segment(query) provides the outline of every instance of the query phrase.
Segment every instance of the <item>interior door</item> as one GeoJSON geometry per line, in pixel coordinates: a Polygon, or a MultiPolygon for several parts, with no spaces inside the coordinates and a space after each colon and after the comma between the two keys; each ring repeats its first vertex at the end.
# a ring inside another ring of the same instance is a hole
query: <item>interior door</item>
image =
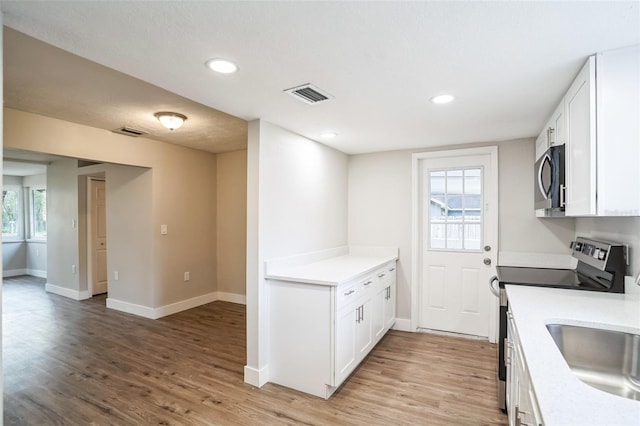
{"type": "Polygon", "coordinates": [[[106,192],[104,180],[99,180],[91,178],[89,184],[90,209],[89,227],[90,241],[89,245],[91,272],[90,270],[91,289],[92,295],[106,293],[108,289],[107,258],[107,236],[106,213],[106,192]]]}
{"type": "Polygon", "coordinates": [[[490,332],[496,306],[488,286],[489,278],[494,274],[497,257],[497,168],[497,151],[485,153],[477,149],[449,151],[450,155],[420,159],[419,219],[421,231],[419,261],[419,310],[418,327],[490,338],[495,338],[490,332]]]}

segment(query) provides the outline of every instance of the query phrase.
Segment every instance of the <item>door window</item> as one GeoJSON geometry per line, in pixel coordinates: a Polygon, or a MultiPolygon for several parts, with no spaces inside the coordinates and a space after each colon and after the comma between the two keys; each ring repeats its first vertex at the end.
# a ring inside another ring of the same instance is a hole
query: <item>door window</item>
{"type": "Polygon", "coordinates": [[[482,168],[475,167],[466,169],[434,170],[429,170],[428,207],[429,250],[480,251],[482,244],[482,168]]]}

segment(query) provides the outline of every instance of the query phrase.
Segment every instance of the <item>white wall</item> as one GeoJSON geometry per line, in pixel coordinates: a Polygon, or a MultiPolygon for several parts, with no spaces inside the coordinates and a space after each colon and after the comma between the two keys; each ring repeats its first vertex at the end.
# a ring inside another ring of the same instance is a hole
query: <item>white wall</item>
{"type": "MultiPolygon", "coordinates": [[[[361,245],[396,246],[400,249],[398,267],[398,299],[397,306],[399,318],[410,319],[411,310],[411,185],[411,154],[418,151],[405,150],[350,156],[349,161],[348,207],[349,245],[361,245]]],[[[488,145],[498,145],[499,154],[499,251],[538,252],[546,251],[559,254],[570,254],[568,247],[575,234],[573,219],[550,220],[535,218],[533,206],[533,185],[534,139],[442,147],[421,151],[430,151],[488,145]]]]}
{"type": "Polygon", "coordinates": [[[348,157],[342,153],[264,121],[256,120],[249,125],[247,208],[247,365],[245,369],[245,382],[260,386],[268,380],[268,344],[266,284],[264,278],[264,260],[347,245],[347,177],[348,157]]]}
{"type": "Polygon", "coordinates": [[[576,219],[576,236],[582,236],[591,237],[630,245],[629,266],[626,273],[635,277],[640,273],[640,217],[603,217],[601,218],[580,218],[576,219]]]}
{"type": "MultiPolygon", "coordinates": [[[[4,110],[3,99],[3,80],[2,75],[3,71],[3,37],[2,35],[3,31],[0,31],[0,105],[4,110]]],[[[0,116],[0,151],[3,151],[4,139],[4,120],[3,116],[0,116]]],[[[3,375],[0,375],[0,413],[3,413],[3,375]]],[[[0,286],[0,330],[2,330],[2,286],[0,286]]],[[[0,162],[0,186],[1,188],[3,183],[2,180],[2,162],[0,162]]],[[[3,24],[2,11],[0,6],[0,28],[3,28],[3,24]]],[[[0,350],[0,372],[3,366],[2,357],[2,353],[0,350]]],[[[0,347],[2,347],[2,334],[0,331],[0,347]]],[[[0,265],[0,277],[3,270],[3,265],[0,265]]],[[[3,244],[0,244],[0,252],[2,249],[3,244]]],[[[0,242],[2,241],[2,237],[0,233],[0,242]]]]}

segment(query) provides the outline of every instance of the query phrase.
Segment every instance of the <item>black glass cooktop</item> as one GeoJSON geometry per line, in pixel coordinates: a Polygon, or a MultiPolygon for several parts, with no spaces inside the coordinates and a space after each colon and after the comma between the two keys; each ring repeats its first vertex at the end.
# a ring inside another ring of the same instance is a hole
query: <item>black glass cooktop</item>
{"type": "Polygon", "coordinates": [[[565,269],[548,269],[542,268],[520,267],[497,266],[497,273],[500,287],[504,287],[504,285],[524,285],[585,290],[606,291],[611,285],[611,275],[601,270],[596,276],[589,276],[575,270],[565,269]]]}

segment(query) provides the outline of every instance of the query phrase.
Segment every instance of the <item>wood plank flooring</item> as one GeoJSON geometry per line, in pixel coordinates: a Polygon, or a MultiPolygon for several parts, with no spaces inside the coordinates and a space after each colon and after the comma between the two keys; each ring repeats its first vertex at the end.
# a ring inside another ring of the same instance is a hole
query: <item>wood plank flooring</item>
{"type": "Polygon", "coordinates": [[[242,382],[245,362],[245,306],[223,302],[216,302],[155,321],[106,309],[104,296],[78,302],[44,292],[44,280],[31,277],[17,277],[3,280],[4,425],[369,425],[507,425],[507,419],[496,406],[496,346],[485,342],[436,335],[391,331],[340,389],[327,401],[272,384],[257,389],[242,382]]]}

